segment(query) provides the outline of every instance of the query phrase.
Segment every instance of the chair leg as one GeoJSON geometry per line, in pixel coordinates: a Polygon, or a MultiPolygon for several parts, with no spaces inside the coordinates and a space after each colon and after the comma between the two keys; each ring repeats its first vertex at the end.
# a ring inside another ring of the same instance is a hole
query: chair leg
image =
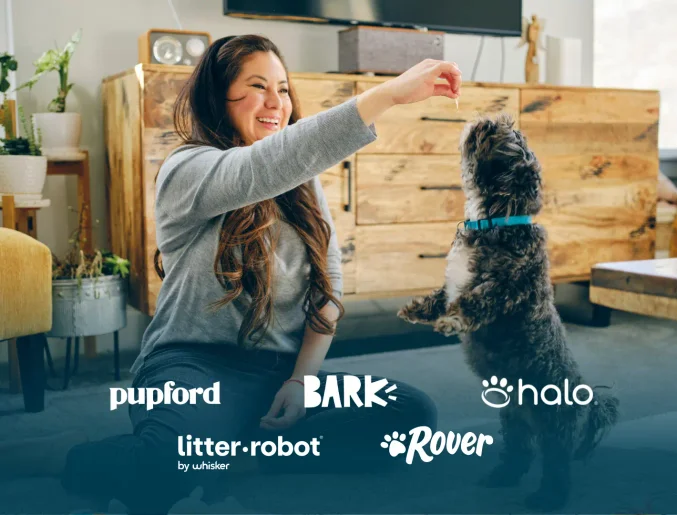
{"type": "Polygon", "coordinates": [[[47,338],[45,338],[44,341],[45,350],[45,354],[47,359],[48,366],[51,377],[56,377],[56,374],[48,342],[47,338]]]}
{"type": "Polygon", "coordinates": [[[71,338],[67,338],[67,344],[65,360],[64,376],[63,389],[67,389],[70,377],[70,371],[71,345],[71,338]]]}
{"type": "Polygon", "coordinates": [[[46,337],[43,333],[17,338],[17,351],[20,370],[21,381],[24,399],[24,404],[26,412],[40,412],[44,411],[44,396],[46,380],[44,362],[44,355],[46,343],[46,337]]]}
{"type": "Polygon", "coordinates": [[[119,347],[119,335],[118,331],[114,331],[114,355],[115,377],[115,381],[120,381],[120,370],[119,347]]]}
{"type": "Polygon", "coordinates": [[[77,374],[79,367],[79,347],[80,339],[79,337],[75,337],[75,342],[74,353],[73,357],[74,363],[72,373],[71,375],[73,376],[77,374]]]}

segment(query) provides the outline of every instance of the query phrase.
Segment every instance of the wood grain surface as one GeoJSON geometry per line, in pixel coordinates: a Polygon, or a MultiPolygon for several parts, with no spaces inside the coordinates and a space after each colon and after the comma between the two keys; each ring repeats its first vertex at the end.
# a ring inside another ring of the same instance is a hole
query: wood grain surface
{"type": "Polygon", "coordinates": [[[108,206],[108,221],[112,252],[130,260],[129,303],[144,313],[148,313],[148,298],[145,227],[147,222],[143,214],[144,188],[142,177],[142,158],[141,135],[143,131],[143,123],[141,109],[141,88],[137,75],[127,74],[114,81],[104,82],[102,86],[106,151],[106,186],[108,206]]]}
{"type": "MultiPolygon", "coordinates": [[[[384,113],[375,124],[378,139],[363,149],[360,153],[393,154],[459,154],[459,137],[465,124],[480,115],[495,115],[501,112],[512,114],[519,126],[519,91],[505,88],[492,89],[464,87],[458,111],[454,100],[444,97],[433,97],[421,102],[395,106],[384,113]]],[[[356,85],[358,94],[376,85],[372,83],[360,81],[356,85]]]]}
{"type": "Polygon", "coordinates": [[[379,155],[359,154],[357,161],[357,189],[358,205],[357,218],[358,224],[378,224],[448,221],[463,219],[465,196],[461,188],[460,161],[459,156],[415,155],[379,155]]]}
{"type": "Polygon", "coordinates": [[[356,242],[357,254],[357,293],[404,290],[439,287],[443,284],[447,253],[455,236],[457,223],[420,223],[418,224],[389,224],[369,226],[358,226],[356,242]]]}

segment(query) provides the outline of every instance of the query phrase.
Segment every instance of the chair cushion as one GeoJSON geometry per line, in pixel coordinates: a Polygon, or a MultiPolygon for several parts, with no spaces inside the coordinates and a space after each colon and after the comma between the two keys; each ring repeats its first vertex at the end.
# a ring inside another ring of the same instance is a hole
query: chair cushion
{"type": "Polygon", "coordinates": [[[52,324],[52,253],[46,245],[23,233],[5,228],[0,228],[0,340],[50,331],[52,324]]]}

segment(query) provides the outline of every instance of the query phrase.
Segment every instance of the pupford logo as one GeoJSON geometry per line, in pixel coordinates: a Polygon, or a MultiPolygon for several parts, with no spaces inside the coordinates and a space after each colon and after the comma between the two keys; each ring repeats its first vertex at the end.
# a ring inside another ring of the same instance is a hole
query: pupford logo
{"type": "Polygon", "coordinates": [[[163,404],[187,404],[196,405],[199,395],[202,399],[202,401],[208,404],[220,404],[220,382],[215,382],[212,387],[204,388],[193,388],[189,389],[181,387],[175,388],[175,381],[167,381],[162,388],[110,388],[110,410],[114,411],[121,405],[127,403],[145,405],[147,410],[152,410],[156,405],[163,404]]]}

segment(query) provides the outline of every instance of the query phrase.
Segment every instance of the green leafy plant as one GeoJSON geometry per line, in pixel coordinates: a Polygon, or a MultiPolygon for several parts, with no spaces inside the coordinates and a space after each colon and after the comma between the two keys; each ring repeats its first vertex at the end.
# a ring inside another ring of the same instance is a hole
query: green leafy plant
{"type": "Polygon", "coordinates": [[[12,123],[12,113],[5,95],[10,86],[10,83],[8,79],[9,73],[17,70],[18,64],[14,57],[7,53],[0,54],[0,92],[3,96],[2,115],[2,124],[5,130],[5,137],[10,139],[14,137],[12,123]]]}
{"type": "Polygon", "coordinates": [[[70,247],[63,261],[53,254],[52,265],[52,279],[77,279],[79,285],[83,279],[88,278],[96,279],[102,276],[112,276],[119,275],[124,279],[130,274],[130,262],[111,252],[98,250],[91,252],[86,252],[82,247],[86,240],[83,235],[85,227],[85,207],[79,214],[78,226],[69,239],[70,247]]]}
{"type": "Polygon", "coordinates": [[[52,100],[48,107],[50,112],[64,113],[66,108],[66,98],[73,85],[68,83],[69,64],[72,56],[81,38],[81,29],[79,29],[61,51],[57,49],[51,49],[45,52],[38,60],[33,63],[36,69],[33,77],[18,87],[17,91],[25,87],[32,88],[44,74],[54,71],[58,71],[59,76],[58,96],[52,100]]]}
{"type": "Polygon", "coordinates": [[[0,155],[13,155],[38,156],[42,155],[41,149],[42,139],[41,131],[37,129],[37,139],[35,133],[32,121],[27,121],[24,112],[23,107],[19,105],[19,116],[23,131],[27,135],[23,137],[18,136],[0,139],[2,143],[2,147],[0,147],[0,155]]]}

